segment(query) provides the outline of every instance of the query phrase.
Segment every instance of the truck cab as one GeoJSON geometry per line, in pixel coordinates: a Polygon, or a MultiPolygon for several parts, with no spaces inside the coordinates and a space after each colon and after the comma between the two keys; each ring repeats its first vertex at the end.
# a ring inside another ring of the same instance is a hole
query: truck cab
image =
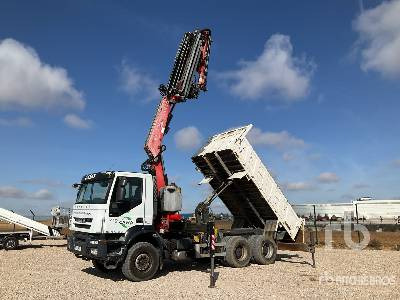
{"type": "Polygon", "coordinates": [[[154,192],[153,179],[151,175],[147,174],[127,172],[100,172],[87,175],[83,177],[81,183],[75,185],[78,189],[76,202],[73,208],[72,220],[70,229],[73,231],[92,234],[125,234],[128,228],[135,226],[153,226],[153,215],[154,192]]]}
{"type": "Polygon", "coordinates": [[[157,195],[155,178],[150,174],[129,172],[112,172],[108,171],[85,175],[79,184],[73,184],[78,190],[70,224],[71,233],[68,237],[67,249],[79,258],[92,261],[96,269],[105,272],[109,270],[120,268],[125,277],[133,281],[149,280],[162,266],[164,259],[168,258],[176,261],[205,256],[203,252],[207,251],[206,236],[203,231],[199,232],[197,228],[188,229],[189,223],[182,219],[178,212],[182,207],[182,201],[180,188],[173,184],[165,186],[157,195]]]}
{"type": "Polygon", "coordinates": [[[74,188],[78,188],[76,202],[74,206],[70,226],[72,233],[68,238],[68,249],[78,257],[93,261],[94,265],[102,270],[115,269],[121,266],[131,244],[139,238],[149,242],[160,248],[161,238],[156,232],[154,226],[155,213],[154,189],[153,176],[148,174],[129,172],[112,172],[108,171],[89,174],[84,176],[79,184],[74,184],[74,188]]]}

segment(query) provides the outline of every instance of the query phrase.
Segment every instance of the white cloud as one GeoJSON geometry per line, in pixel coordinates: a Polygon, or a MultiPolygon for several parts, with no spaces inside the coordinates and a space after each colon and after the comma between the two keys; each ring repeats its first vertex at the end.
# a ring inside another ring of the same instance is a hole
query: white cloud
{"type": "Polygon", "coordinates": [[[253,61],[241,61],[239,69],[231,71],[224,72],[218,75],[228,84],[229,88],[234,94],[243,99],[264,99],[272,95],[284,98],[287,101],[294,101],[303,98],[309,93],[310,82],[314,67],[313,63],[304,59],[293,56],[293,48],[289,36],[280,34],[274,34],[268,39],[260,56],[253,61]]]}
{"type": "Polygon", "coordinates": [[[51,192],[49,190],[45,189],[41,189],[36,192],[32,193],[30,197],[34,199],[48,200],[53,198],[53,196],[51,192]]]}
{"type": "Polygon", "coordinates": [[[323,172],[325,173],[321,173],[317,178],[318,181],[322,183],[332,183],[337,182],[341,179],[334,173],[330,172],[323,172]]]}
{"type": "Polygon", "coordinates": [[[289,148],[293,149],[294,148],[304,148],[306,145],[305,141],[301,139],[295,137],[286,131],[274,132],[264,132],[260,129],[254,126],[247,136],[250,142],[254,145],[261,145],[270,146],[282,150],[289,148]]]}
{"type": "Polygon", "coordinates": [[[197,148],[201,145],[202,139],[203,139],[201,134],[197,128],[193,126],[188,126],[190,127],[183,128],[176,132],[174,136],[175,143],[177,148],[180,149],[185,150],[189,150],[197,148]]]}
{"type": "Polygon", "coordinates": [[[293,182],[289,183],[283,184],[283,189],[287,190],[288,191],[301,191],[312,190],[316,188],[311,184],[307,182],[293,182]]]}
{"type": "Polygon", "coordinates": [[[0,126],[13,127],[29,127],[33,126],[33,123],[31,119],[23,117],[17,117],[19,118],[12,119],[0,118],[0,126]]]}
{"type": "Polygon", "coordinates": [[[69,114],[64,117],[64,122],[69,126],[73,128],[82,129],[89,129],[93,126],[93,122],[90,120],[85,120],[74,114],[69,114]]]}
{"type": "Polygon", "coordinates": [[[383,76],[393,77],[400,76],[400,14],[400,0],[389,1],[384,2],[374,8],[363,11],[356,19],[353,24],[354,29],[359,33],[360,37],[358,43],[360,48],[362,60],[361,67],[364,71],[373,70],[380,72],[383,76]]]}
{"type": "Polygon", "coordinates": [[[320,160],[321,158],[321,154],[317,153],[312,153],[314,154],[310,154],[308,157],[308,159],[313,161],[320,160]]]}
{"type": "Polygon", "coordinates": [[[158,89],[159,83],[147,74],[141,72],[136,68],[132,66],[128,65],[126,61],[122,61],[120,72],[121,89],[131,96],[143,100],[144,102],[148,102],[161,97],[158,89]]]}
{"type": "Polygon", "coordinates": [[[283,160],[287,161],[291,161],[291,160],[295,159],[295,155],[294,155],[290,153],[284,153],[282,156],[283,160]]]}
{"type": "Polygon", "coordinates": [[[66,70],[59,67],[53,67],[42,62],[35,50],[13,39],[0,40],[0,110],[29,110],[46,108],[62,108],[83,109],[85,105],[82,93],[74,88],[72,80],[69,78],[66,70]]]}
{"type": "Polygon", "coordinates": [[[44,200],[48,200],[53,199],[53,195],[49,190],[45,189],[41,189],[37,191],[32,193],[28,192],[25,192],[25,191],[12,186],[0,186],[0,198],[15,199],[31,199],[44,200]]]}
{"type": "Polygon", "coordinates": [[[361,183],[357,183],[353,185],[353,188],[356,189],[360,189],[369,188],[370,186],[369,184],[361,183]]]}
{"type": "Polygon", "coordinates": [[[393,166],[398,167],[400,167],[400,159],[397,159],[392,162],[393,166]]]}
{"type": "Polygon", "coordinates": [[[21,190],[11,186],[0,186],[0,197],[3,198],[21,198],[25,197],[25,192],[21,190]]]}
{"type": "Polygon", "coordinates": [[[37,179],[29,179],[21,180],[20,183],[27,184],[37,185],[41,185],[51,187],[61,187],[66,185],[62,182],[58,180],[48,179],[43,178],[39,178],[37,179]]]}

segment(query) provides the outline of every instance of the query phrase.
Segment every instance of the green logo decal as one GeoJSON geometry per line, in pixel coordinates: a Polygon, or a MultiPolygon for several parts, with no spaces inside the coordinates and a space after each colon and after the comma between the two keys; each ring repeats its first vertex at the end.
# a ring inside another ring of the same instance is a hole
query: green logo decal
{"type": "Polygon", "coordinates": [[[127,216],[123,217],[123,219],[119,221],[119,223],[122,227],[127,228],[131,226],[132,225],[134,225],[134,222],[133,222],[131,217],[127,216]]]}

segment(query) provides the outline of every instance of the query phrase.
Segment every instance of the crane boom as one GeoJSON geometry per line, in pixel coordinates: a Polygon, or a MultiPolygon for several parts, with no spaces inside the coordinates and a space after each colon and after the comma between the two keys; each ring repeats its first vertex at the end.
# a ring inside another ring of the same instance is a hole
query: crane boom
{"type": "Polygon", "coordinates": [[[181,42],[175,58],[174,66],[169,79],[168,86],[160,85],[160,91],[162,98],[159,104],[147,137],[144,148],[149,158],[142,164],[142,170],[150,172],[156,179],[157,190],[158,192],[169,183],[165,171],[162,157],[162,153],[166,148],[162,143],[164,137],[168,132],[173,110],[177,103],[184,102],[188,99],[196,99],[201,91],[206,91],[208,65],[211,41],[211,32],[208,28],[185,33],[181,42]],[[198,74],[197,79],[194,73],[198,74]]]}

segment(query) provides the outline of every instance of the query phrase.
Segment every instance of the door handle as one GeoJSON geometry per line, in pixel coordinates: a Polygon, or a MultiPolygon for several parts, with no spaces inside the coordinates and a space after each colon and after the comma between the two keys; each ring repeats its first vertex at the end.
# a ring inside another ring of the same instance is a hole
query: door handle
{"type": "Polygon", "coordinates": [[[136,221],[136,223],[143,223],[143,218],[137,218],[136,221]]]}

